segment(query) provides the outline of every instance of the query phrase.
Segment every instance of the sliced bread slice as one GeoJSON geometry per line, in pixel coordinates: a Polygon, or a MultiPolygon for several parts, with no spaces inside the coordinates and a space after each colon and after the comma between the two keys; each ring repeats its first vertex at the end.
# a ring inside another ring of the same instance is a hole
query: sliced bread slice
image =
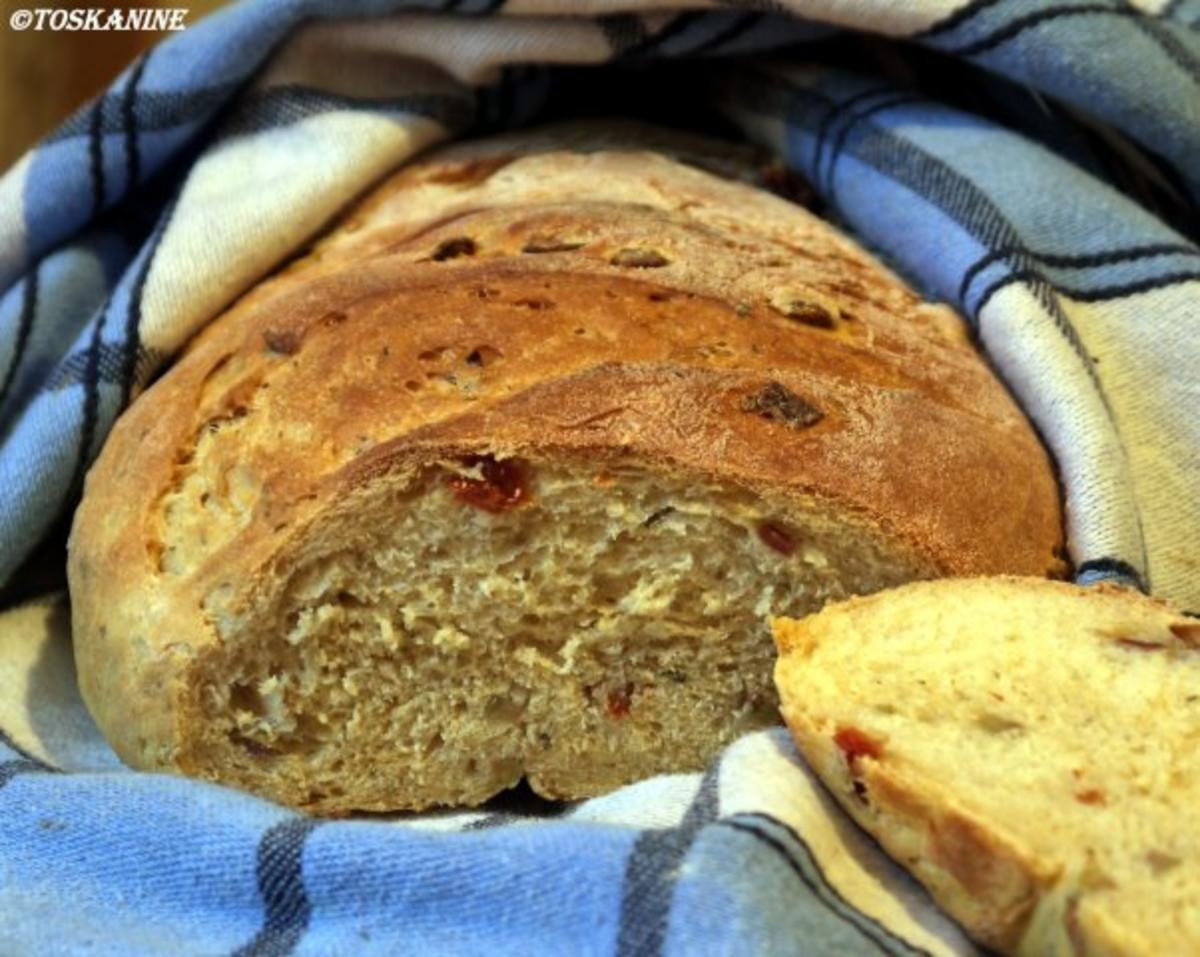
{"type": "Polygon", "coordinates": [[[1006,953],[1030,955],[1200,955],[1200,622],[1140,594],[1111,586],[1087,588],[1032,578],[999,577],[922,582],[832,605],[805,620],[774,619],[774,632],[780,655],[775,674],[785,718],[802,752],[844,808],[928,888],[938,902],[982,943],[1006,953]]]}

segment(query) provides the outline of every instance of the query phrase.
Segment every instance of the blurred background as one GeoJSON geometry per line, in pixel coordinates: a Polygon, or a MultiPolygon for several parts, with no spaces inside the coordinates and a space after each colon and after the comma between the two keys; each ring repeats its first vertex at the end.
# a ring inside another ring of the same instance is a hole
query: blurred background
{"type": "Polygon", "coordinates": [[[87,32],[15,31],[9,24],[11,13],[21,9],[127,9],[136,7],[183,8],[188,11],[184,21],[190,24],[223,4],[227,0],[83,0],[73,3],[50,0],[0,0],[0,146],[0,171],[7,169],[24,151],[112,81],[130,61],[162,36],[153,32],[87,32]]]}
{"type": "MultiPolygon", "coordinates": [[[[946,83],[946,56],[909,45],[900,57],[892,45],[872,37],[840,35],[806,46],[806,56],[815,63],[854,64],[856,68],[882,73],[898,84],[927,92],[935,98],[1042,139],[1097,176],[1123,191],[1185,235],[1200,237],[1200,217],[1173,174],[1156,159],[1104,125],[1094,123],[1087,114],[981,71],[955,64],[953,84],[946,83]]],[[[132,8],[184,9],[188,26],[234,0],[0,0],[0,174],[31,146],[112,82],[125,66],[162,36],[154,32],[13,30],[9,19],[15,10],[56,9],[128,10],[132,8]]],[[[693,96],[674,96],[667,90],[647,102],[645,84],[637,70],[608,72],[604,84],[596,84],[591,70],[566,68],[555,73],[553,97],[542,113],[543,118],[611,113],[613,103],[639,103],[638,113],[661,123],[707,129],[715,119],[705,104],[693,96]]]]}

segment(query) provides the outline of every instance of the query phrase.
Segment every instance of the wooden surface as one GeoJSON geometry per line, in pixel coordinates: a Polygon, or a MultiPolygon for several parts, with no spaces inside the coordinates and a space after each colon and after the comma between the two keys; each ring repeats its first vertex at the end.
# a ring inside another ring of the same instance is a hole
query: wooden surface
{"type": "MultiPolygon", "coordinates": [[[[9,24],[10,14],[19,9],[52,8],[72,9],[82,4],[49,0],[0,0],[0,169],[7,169],[33,144],[113,80],[128,63],[162,36],[153,32],[87,32],[15,31],[9,24]]],[[[108,9],[128,9],[132,7],[183,7],[189,11],[185,22],[190,24],[222,4],[223,0],[130,0],[122,3],[111,0],[88,0],[87,6],[108,9]]]]}

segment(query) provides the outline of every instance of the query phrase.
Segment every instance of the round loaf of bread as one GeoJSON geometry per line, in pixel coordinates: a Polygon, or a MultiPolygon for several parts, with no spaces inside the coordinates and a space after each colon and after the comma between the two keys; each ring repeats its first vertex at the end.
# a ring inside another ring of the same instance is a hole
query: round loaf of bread
{"type": "Polygon", "coordinates": [[[476,804],[525,777],[543,796],[580,798],[656,772],[697,768],[737,733],[778,720],[767,613],[802,615],[832,600],[919,578],[987,573],[1062,574],[1062,517],[1052,464],[1020,411],[974,350],[958,317],[921,299],[861,249],[800,207],[737,179],[713,175],[659,150],[618,149],[544,134],[448,148],[402,170],[356,208],[305,256],[253,290],[202,332],[179,361],[120,418],[91,473],[71,534],[69,569],[77,663],[84,700],[121,757],[135,767],[174,770],[246,788],[290,805],[329,813],[476,804]]]}

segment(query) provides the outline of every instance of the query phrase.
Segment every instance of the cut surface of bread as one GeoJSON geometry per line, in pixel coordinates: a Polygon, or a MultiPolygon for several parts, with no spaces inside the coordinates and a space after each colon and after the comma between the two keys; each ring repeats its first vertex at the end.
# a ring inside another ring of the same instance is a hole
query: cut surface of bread
{"type": "Polygon", "coordinates": [[[537,793],[562,799],[590,795],[656,772],[699,765],[736,734],[778,720],[770,676],[773,654],[761,626],[769,608],[813,609],[832,597],[868,591],[926,572],[917,564],[905,567],[873,535],[735,490],[620,464],[506,460],[500,486],[481,484],[497,466],[449,458],[400,480],[374,483],[306,531],[307,546],[279,568],[268,599],[237,618],[215,601],[209,606],[220,632],[262,636],[215,647],[200,657],[192,676],[198,733],[177,758],[186,767],[218,767],[256,791],[290,789],[316,805],[337,806],[351,793],[357,806],[388,809],[400,793],[406,806],[477,803],[527,776],[537,793]],[[504,499],[528,498],[527,507],[504,508],[504,499]]]}
{"type": "Polygon", "coordinates": [[[775,619],[773,625],[780,656],[775,675],[785,719],[800,749],[843,807],[934,894],[935,898],[980,941],[1003,952],[1027,955],[1179,955],[1200,953],[1200,829],[1194,824],[1200,791],[1200,623],[1153,599],[1114,586],[1082,587],[1042,580],[999,577],[921,582],[829,606],[804,620],[775,619]]]}
{"type": "Polygon", "coordinates": [[[580,797],[661,771],[697,768],[738,731],[771,720],[769,608],[802,615],[828,600],[934,575],[1003,572],[1061,574],[1061,515],[1053,470],[1035,435],[948,310],[926,304],[854,244],[788,201],[649,152],[548,147],[544,136],[451,148],[397,173],[301,259],[241,298],[120,418],[90,475],[69,546],[73,628],[82,695],[124,760],[235,784],[295,806],[332,813],[478,803],[526,774],[544,795],[580,797]]]}

